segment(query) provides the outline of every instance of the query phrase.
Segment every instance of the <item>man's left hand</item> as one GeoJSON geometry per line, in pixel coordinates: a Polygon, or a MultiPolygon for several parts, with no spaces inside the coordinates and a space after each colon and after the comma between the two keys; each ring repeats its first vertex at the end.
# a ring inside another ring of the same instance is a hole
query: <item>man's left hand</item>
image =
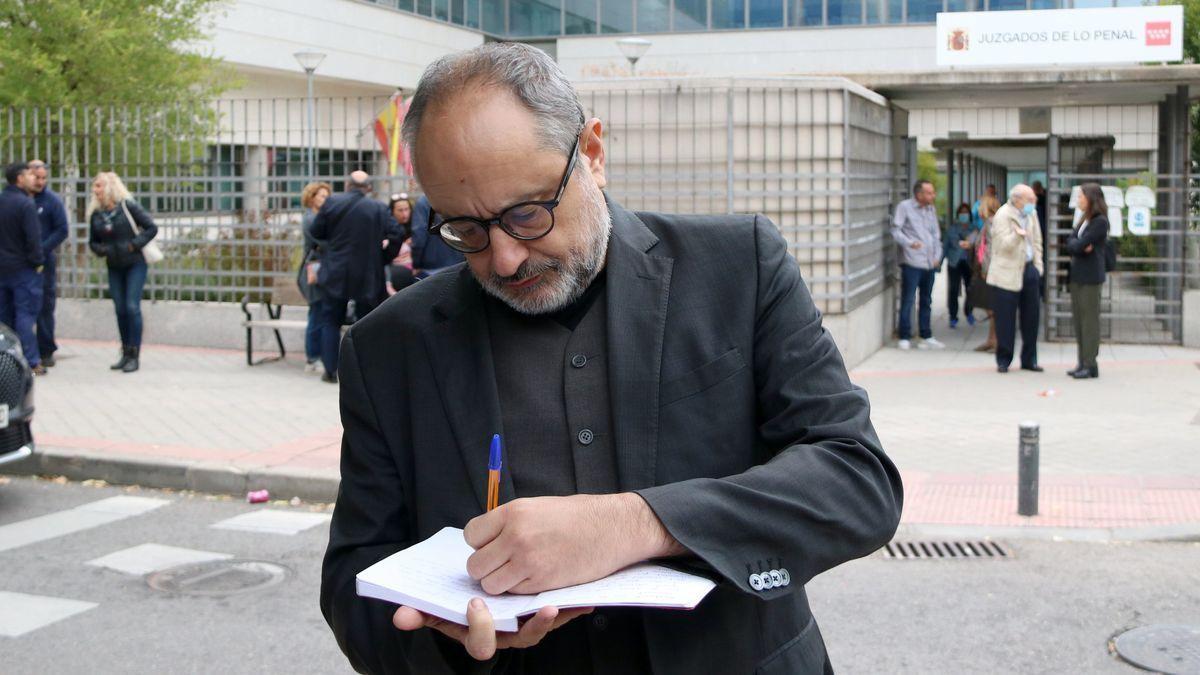
{"type": "Polygon", "coordinates": [[[465,540],[475,551],[467,561],[467,571],[489,594],[512,593],[531,594],[600,579],[629,565],[651,558],[682,554],[686,551],[666,530],[645,501],[633,492],[607,495],[582,495],[518,499],[471,520],[464,529],[465,540]]]}

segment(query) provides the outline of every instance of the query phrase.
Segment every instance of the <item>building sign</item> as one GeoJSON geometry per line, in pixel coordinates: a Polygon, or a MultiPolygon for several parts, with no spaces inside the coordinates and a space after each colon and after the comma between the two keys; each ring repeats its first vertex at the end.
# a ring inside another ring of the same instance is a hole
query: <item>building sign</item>
{"type": "Polygon", "coordinates": [[[1118,8],[938,13],[937,18],[937,62],[939,66],[1043,65],[1178,61],[1182,59],[1183,27],[1182,5],[1118,8]]]}

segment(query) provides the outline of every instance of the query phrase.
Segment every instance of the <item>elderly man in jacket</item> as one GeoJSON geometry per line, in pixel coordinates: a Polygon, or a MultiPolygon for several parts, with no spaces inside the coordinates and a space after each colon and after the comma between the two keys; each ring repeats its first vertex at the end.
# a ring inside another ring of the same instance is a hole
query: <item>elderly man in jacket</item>
{"type": "Polygon", "coordinates": [[[1018,319],[1022,338],[1021,369],[1040,372],[1044,369],[1037,364],[1037,336],[1040,318],[1040,281],[1044,272],[1042,234],[1036,210],[1037,197],[1029,185],[1017,184],[1010,192],[1009,200],[995,213],[989,231],[991,256],[986,281],[992,289],[991,295],[997,334],[996,362],[999,373],[1007,372],[1014,356],[1015,336],[1018,319]]]}
{"type": "Polygon", "coordinates": [[[915,294],[919,289],[919,329],[922,340],[918,345],[918,349],[942,349],[945,345],[932,336],[931,321],[932,293],[936,273],[942,263],[942,241],[934,204],[936,194],[933,184],[927,180],[918,180],[913,187],[913,197],[900,202],[896,209],[891,230],[892,238],[901,249],[901,301],[898,331],[899,337],[898,347],[904,351],[911,348],[911,317],[915,294]]]}

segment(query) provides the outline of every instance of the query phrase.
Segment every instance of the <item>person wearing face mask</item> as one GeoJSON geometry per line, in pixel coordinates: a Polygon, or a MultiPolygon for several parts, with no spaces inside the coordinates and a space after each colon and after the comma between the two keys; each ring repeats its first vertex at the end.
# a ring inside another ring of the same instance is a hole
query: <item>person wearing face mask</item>
{"type": "Polygon", "coordinates": [[[1013,358],[1018,315],[1022,340],[1021,369],[1040,372],[1044,369],[1038,365],[1036,343],[1040,317],[1040,280],[1043,273],[1043,246],[1040,226],[1036,212],[1036,195],[1028,185],[1018,184],[1011,189],[1009,201],[995,213],[989,229],[990,259],[986,282],[991,288],[991,300],[995,318],[997,341],[996,354],[997,370],[1006,373],[1013,358]]]}
{"type": "Polygon", "coordinates": [[[971,207],[964,202],[958,207],[955,221],[950,223],[943,236],[943,253],[949,277],[948,296],[949,325],[952,330],[958,326],[959,294],[965,294],[964,315],[969,325],[974,325],[973,307],[970,294],[971,272],[969,261],[972,244],[970,240],[972,234],[971,207]]]}

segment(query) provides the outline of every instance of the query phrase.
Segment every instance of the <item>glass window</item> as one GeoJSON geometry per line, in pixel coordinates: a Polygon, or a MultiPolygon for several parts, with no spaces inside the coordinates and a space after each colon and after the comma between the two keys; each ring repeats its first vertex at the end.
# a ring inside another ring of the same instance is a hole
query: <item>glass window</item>
{"type": "Polygon", "coordinates": [[[1120,7],[1131,7],[1152,6],[1156,3],[1145,0],[1115,0],[1115,6],[1120,7]]]}
{"type": "Polygon", "coordinates": [[[411,12],[414,6],[413,0],[395,0],[396,6],[398,9],[411,12]]]}
{"type": "Polygon", "coordinates": [[[601,0],[601,31],[607,33],[626,33],[633,32],[633,9],[632,0],[601,0]]]}
{"type": "Polygon", "coordinates": [[[472,28],[480,29],[479,4],[480,0],[466,0],[465,5],[465,25],[472,28]]]}
{"type": "Polygon", "coordinates": [[[426,16],[432,16],[433,8],[433,0],[417,0],[417,13],[426,16]]]}
{"type": "Polygon", "coordinates": [[[908,0],[907,19],[907,23],[934,23],[936,20],[936,14],[942,10],[942,0],[908,0]]]}
{"type": "Polygon", "coordinates": [[[712,0],[712,29],[726,29],[745,28],[744,0],[712,0]]]}
{"type": "Polygon", "coordinates": [[[867,12],[866,19],[866,23],[871,24],[876,24],[885,23],[887,15],[887,7],[886,0],[866,0],[866,8],[867,12]]]}
{"type": "Polygon", "coordinates": [[[823,0],[789,0],[788,11],[788,21],[790,26],[818,26],[823,24],[823,0]]]}
{"type": "Polygon", "coordinates": [[[640,33],[665,32],[669,30],[668,22],[669,0],[637,0],[637,23],[636,30],[640,33]]]}
{"type": "Polygon", "coordinates": [[[449,0],[435,0],[434,9],[434,18],[443,21],[449,21],[450,7],[449,0]]]}
{"type": "Polygon", "coordinates": [[[1027,9],[1026,0],[988,0],[988,7],[989,11],[1000,11],[1023,10],[1027,9]]]}
{"type": "Polygon", "coordinates": [[[464,0],[451,0],[451,22],[462,25],[465,19],[465,5],[464,0]]]}
{"type": "Polygon", "coordinates": [[[783,27],[783,0],[749,0],[750,18],[750,26],[755,28],[774,27],[783,27]]]}
{"type": "Polygon", "coordinates": [[[675,9],[673,29],[677,31],[701,31],[707,29],[707,0],[675,0],[675,9]]]}
{"type": "Polygon", "coordinates": [[[947,0],[947,11],[952,12],[960,12],[983,11],[983,0],[947,0]]]}
{"type": "Polygon", "coordinates": [[[564,7],[564,33],[569,34],[594,34],[596,30],[596,0],[565,0],[564,7]]]}
{"type": "Polygon", "coordinates": [[[492,0],[488,0],[482,3],[482,29],[486,32],[498,35],[501,35],[505,33],[504,3],[492,0]]]}
{"type": "Polygon", "coordinates": [[[1074,8],[1105,8],[1113,6],[1112,0],[1072,0],[1071,5],[1074,8]]]}
{"type": "Polygon", "coordinates": [[[828,23],[831,25],[849,25],[862,23],[862,4],[861,0],[828,0],[828,23]]]}
{"type": "Polygon", "coordinates": [[[1032,0],[1032,9],[1059,9],[1063,8],[1063,4],[1062,0],[1032,0]]]}
{"type": "Polygon", "coordinates": [[[560,31],[560,7],[557,0],[509,0],[509,35],[516,36],[543,36],[558,35],[560,31]]]}

